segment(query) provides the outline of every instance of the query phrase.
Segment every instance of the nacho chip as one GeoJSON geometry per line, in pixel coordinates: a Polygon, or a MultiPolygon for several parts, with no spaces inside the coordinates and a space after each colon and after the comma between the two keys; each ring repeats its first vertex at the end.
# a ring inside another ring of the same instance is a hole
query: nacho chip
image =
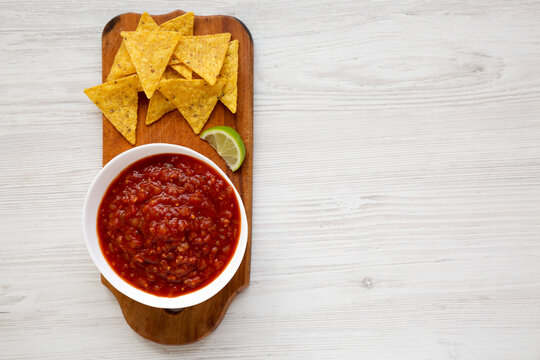
{"type": "Polygon", "coordinates": [[[169,65],[172,67],[185,78],[188,79],[192,79],[192,72],[181,60],[177,59],[173,56],[169,62],[169,65]],[[172,66],[175,65],[179,65],[175,67],[172,66]]]}
{"type": "Polygon", "coordinates": [[[128,75],[134,74],[136,72],[132,62],[126,49],[124,43],[122,43],[114,59],[114,61],[110,71],[105,81],[110,81],[124,77],[128,75]]]}
{"type": "Polygon", "coordinates": [[[218,75],[222,67],[226,55],[231,34],[229,32],[220,34],[199,36],[185,36],[181,37],[174,52],[174,56],[179,59],[192,70],[204,79],[211,85],[215,84],[218,75]]]}
{"type": "Polygon", "coordinates": [[[165,31],[174,31],[178,32],[182,35],[188,36],[192,36],[193,34],[194,20],[194,16],[193,12],[189,12],[185,14],[168,21],[160,25],[160,30],[165,31]]]}
{"type": "MultiPolygon", "coordinates": [[[[160,25],[160,30],[165,31],[176,31],[184,36],[193,36],[194,18],[194,14],[190,12],[175,18],[160,25]]],[[[192,71],[182,63],[182,61],[178,59],[172,58],[168,65],[183,65],[175,67],[175,68],[184,78],[188,79],[192,79],[192,71]]]]}
{"type": "Polygon", "coordinates": [[[109,82],[90,88],[84,90],[85,94],[94,102],[113,126],[134,146],[136,142],[136,132],[137,120],[138,98],[137,89],[138,75],[131,75],[131,76],[109,82]]]}
{"type": "Polygon", "coordinates": [[[136,31],[152,31],[159,30],[160,28],[149,14],[145,12],[141,15],[136,31]]]}
{"type": "MultiPolygon", "coordinates": [[[[136,71],[134,66],[131,60],[128,52],[123,42],[122,43],[114,59],[113,64],[109,73],[106,80],[109,81],[121,78],[135,73],[136,71]]],[[[157,30],[160,28],[154,21],[147,13],[143,13],[139,21],[136,31],[140,31],[144,30],[148,31],[157,30]]]]}
{"type": "Polygon", "coordinates": [[[149,102],[146,118],[146,125],[150,125],[158,120],[164,115],[169,112],[175,109],[175,105],[170,102],[159,90],[156,90],[153,95],[149,102]]]}
{"type": "Polygon", "coordinates": [[[151,31],[137,31],[133,32],[121,32],[127,50],[134,65],[141,82],[144,91],[147,97],[151,98],[164,72],[178,41],[179,35],[175,32],[151,31]]]}
{"type": "MultiPolygon", "coordinates": [[[[149,102],[146,118],[146,125],[150,125],[160,119],[162,116],[177,108],[158,90],[156,90],[153,95],[149,102]]],[[[162,77],[162,81],[166,80],[177,79],[182,79],[181,75],[170,67],[168,66],[164,72],[162,77]]]]}
{"type": "Polygon", "coordinates": [[[201,79],[193,80],[171,80],[163,81],[159,84],[158,88],[176,107],[188,122],[197,135],[204,126],[216,104],[219,96],[225,83],[225,79],[218,79],[215,85],[209,85],[206,81],[201,79]]]}
{"type": "Polygon", "coordinates": [[[170,65],[171,67],[172,68],[186,79],[192,79],[192,72],[186,65],[182,64],[176,64],[174,65],[170,65]]]}
{"type": "Polygon", "coordinates": [[[229,43],[229,47],[219,77],[226,80],[220,100],[232,113],[236,113],[237,101],[237,89],[238,67],[238,49],[239,43],[237,39],[229,43]]]}
{"type": "Polygon", "coordinates": [[[183,78],[178,72],[174,70],[169,66],[168,66],[164,72],[163,76],[162,77],[162,81],[166,80],[177,79],[181,79],[183,78]]]}

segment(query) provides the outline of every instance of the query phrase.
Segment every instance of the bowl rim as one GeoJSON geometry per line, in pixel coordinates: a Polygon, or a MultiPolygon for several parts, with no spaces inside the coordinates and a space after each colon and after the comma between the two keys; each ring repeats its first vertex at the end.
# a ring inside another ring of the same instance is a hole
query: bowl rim
{"type": "Polygon", "coordinates": [[[248,230],[248,224],[246,212],[241,196],[228,176],[212,160],[192,149],[180,145],[161,143],[152,143],[132,148],[118,155],[108,162],[98,173],[93,180],[86,195],[83,208],[83,230],[85,242],[90,255],[94,263],[100,272],[111,285],[123,294],[138,302],[152,307],[170,309],[177,309],[192,306],[208,300],[226,286],[236,273],[244,257],[247,246],[248,230]],[[232,186],[239,205],[241,221],[238,242],[235,252],[223,271],[213,281],[202,288],[190,293],[176,297],[162,297],[151,294],[137,288],[123,280],[112,268],[106,260],[101,250],[97,233],[97,213],[104,195],[113,180],[123,171],[138,160],[154,155],[171,154],[181,154],[193,157],[202,161],[214,169],[232,186]]]}

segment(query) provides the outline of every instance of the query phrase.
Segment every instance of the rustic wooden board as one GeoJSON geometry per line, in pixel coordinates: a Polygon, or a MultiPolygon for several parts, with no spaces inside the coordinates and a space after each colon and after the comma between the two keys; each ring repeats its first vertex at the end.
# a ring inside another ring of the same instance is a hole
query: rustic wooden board
{"type": "MultiPolygon", "coordinates": [[[[139,115],[136,146],[151,143],[161,142],[182,145],[195,150],[210,158],[224,170],[234,183],[244,202],[250,228],[246,253],[238,271],[228,285],[212,298],[201,304],[184,309],[177,313],[144,305],[130,299],[116,290],[102,277],[103,284],[109,288],[117,299],[127,323],[140,335],[153,341],[164,344],[185,344],[201,339],[215,329],[225,314],[230,303],[238,292],[248,286],[250,277],[252,191],[253,127],[253,48],[252,39],[247,28],[235,18],[226,16],[195,16],[194,35],[200,35],[230,32],[233,39],[239,39],[238,113],[233,114],[219,101],[204,129],[218,125],[227,125],[236,129],[244,140],[247,152],[244,164],[235,174],[229,170],[225,163],[207,143],[198,138],[177,110],[167,114],[159,121],[149,126],[144,125],[148,102],[143,92],[139,94],[139,115]]],[[[105,80],[121,42],[120,31],[136,29],[141,14],[127,13],[117,16],[109,21],[103,30],[102,41],[102,75],[105,80]]],[[[116,130],[107,120],[103,117],[103,165],[119,154],[133,147],[116,130]]],[[[178,10],[168,14],[152,16],[159,25],[185,12],[178,10]]]]}

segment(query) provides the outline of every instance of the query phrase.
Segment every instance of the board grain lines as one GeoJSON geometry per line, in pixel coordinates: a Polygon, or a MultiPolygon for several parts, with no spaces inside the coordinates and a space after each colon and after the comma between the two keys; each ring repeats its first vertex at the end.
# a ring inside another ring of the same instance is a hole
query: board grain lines
{"type": "Polygon", "coordinates": [[[58,358],[271,359],[455,359],[536,360],[540,358],[540,181],[540,2],[488,0],[433,2],[409,1],[291,1],[152,2],[113,3],[102,0],[81,4],[58,0],[49,3],[0,1],[0,39],[5,45],[0,55],[0,155],[0,348],[5,359],[58,358]],[[166,14],[178,8],[200,15],[231,15],[243,21],[252,33],[254,45],[253,238],[250,286],[235,298],[218,328],[200,342],[178,347],[155,344],[137,335],[125,322],[113,295],[96,280],[97,272],[88,255],[81,234],[81,209],[88,186],[102,164],[102,116],[81,90],[101,81],[101,33],[107,21],[124,12],[166,14]]]}

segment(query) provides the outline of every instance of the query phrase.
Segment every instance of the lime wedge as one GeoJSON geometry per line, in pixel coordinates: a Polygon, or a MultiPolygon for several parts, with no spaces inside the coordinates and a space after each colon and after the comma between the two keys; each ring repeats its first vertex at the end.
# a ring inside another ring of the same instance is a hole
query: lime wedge
{"type": "Polygon", "coordinates": [[[240,135],[233,128],[226,126],[215,126],[203,132],[200,136],[202,139],[207,141],[218,153],[225,161],[232,171],[236,171],[242,164],[244,160],[246,152],[244,143],[240,135]]]}

